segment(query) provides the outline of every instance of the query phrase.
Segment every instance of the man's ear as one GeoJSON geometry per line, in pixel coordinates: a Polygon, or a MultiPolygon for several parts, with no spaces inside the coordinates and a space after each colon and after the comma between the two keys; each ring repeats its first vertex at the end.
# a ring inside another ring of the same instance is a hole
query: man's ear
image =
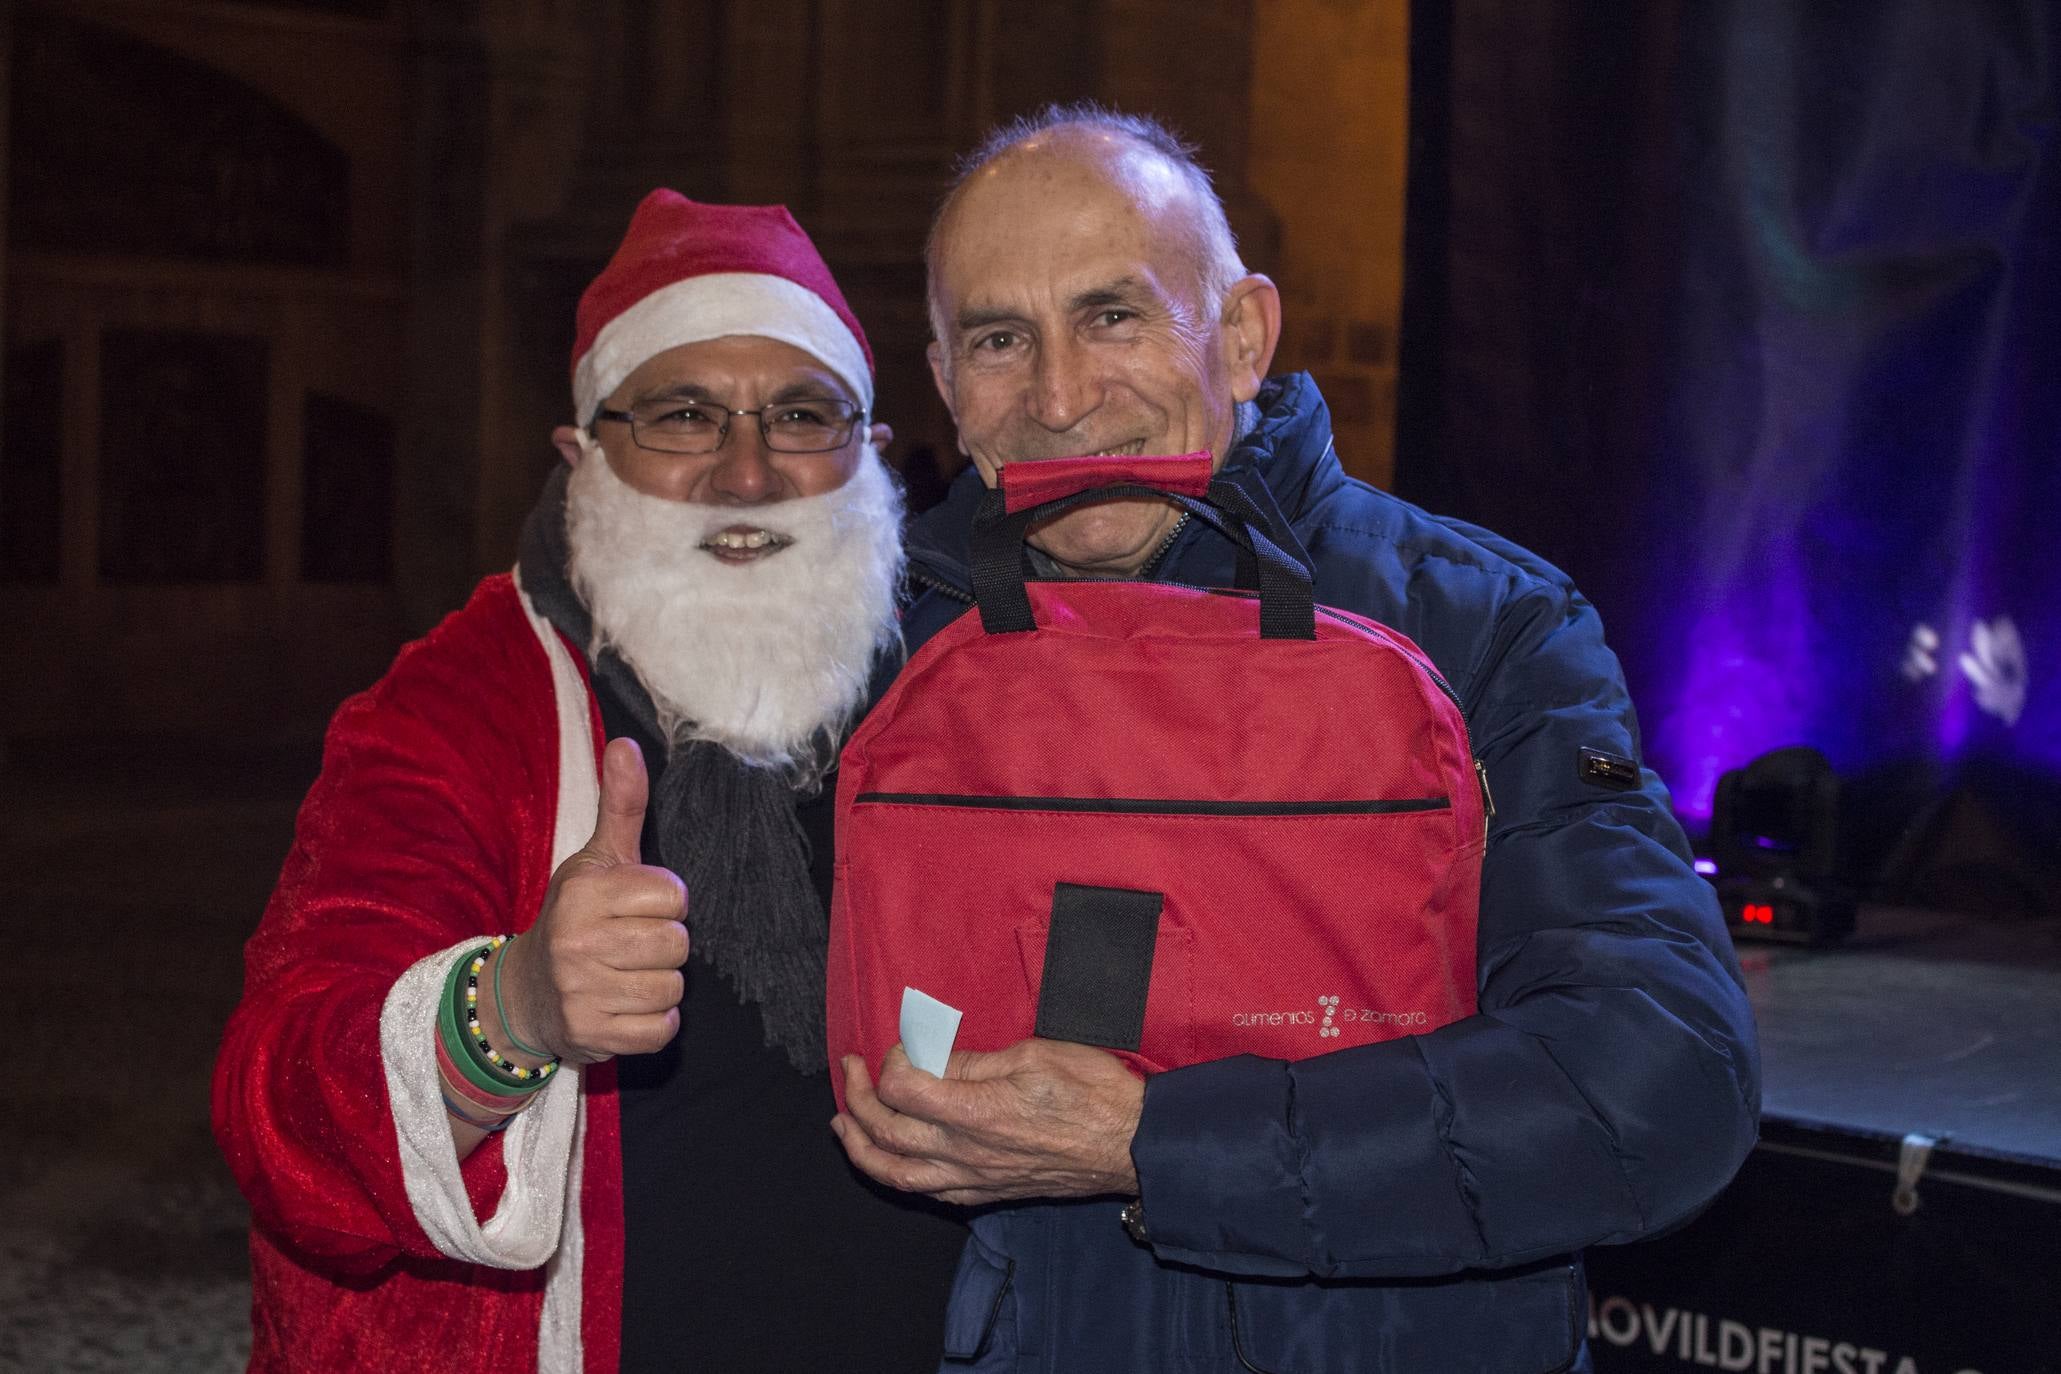
{"type": "Polygon", "coordinates": [[[1278,289],[1267,276],[1251,273],[1232,285],[1225,294],[1221,317],[1220,345],[1231,380],[1234,399],[1241,404],[1253,400],[1267,376],[1280,337],[1281,311],[1278,289]]]}
{"type": "Polygon", "coordinates": [[[948,370],[941,343],[934,339],[927,345],[926,354],[935,388],[953,419],[956,446],[960,454],[970,456],[962,438],[958,438],[958,426],[953,394],[949,382],[948,370]]]}
{"type": "Polygon", "coordinates": [[[869,427],[868,437],[875,450],[884,458],[887,450],[893,439],[892,428],[885,422],[876,422],[869,427]]]}
{"type": "Polygon", "coordinates": [[[576,467],[582,458],[582,450],[579,440],[579,430],[572,426],[560,425],[552,431],[552,442],[568,466],[576,467]]]}

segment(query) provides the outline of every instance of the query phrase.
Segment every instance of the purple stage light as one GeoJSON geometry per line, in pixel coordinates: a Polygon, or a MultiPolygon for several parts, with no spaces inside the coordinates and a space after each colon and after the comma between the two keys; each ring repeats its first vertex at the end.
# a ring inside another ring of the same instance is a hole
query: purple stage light
{"type": "Polygon", "coordinates": [[[1772,749],[1808,741],[1814,695],[1819,688],[1819,665],[1811,649],[1812,634],[1800,578],[1777,576],[1704,613],[1691,639],[1692,656],[1672,710],[1664,714],[1658,734],[1661,755],[1672,764],[1675,809],[1696,821],[1708,821],[1719,775],[1772,749]]]}

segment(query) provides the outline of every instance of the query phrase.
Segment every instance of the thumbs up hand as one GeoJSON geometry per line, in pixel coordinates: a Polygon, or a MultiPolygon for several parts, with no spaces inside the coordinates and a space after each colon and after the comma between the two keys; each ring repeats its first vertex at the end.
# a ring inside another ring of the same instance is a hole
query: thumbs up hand
{"type": "Polygon", "coordinates": [[[497,1049],[510,1054],[511,1034],[570,1063],[594,1063],[618,1054],[653,1052],[677,1034],[689,938],[684,922],[688,893],[671,870],[641,864],[640,840],[648,798],[648,779],[641,753],[633,740],[611,740],[603,756],[599,806],[592,838],[556,870],[532,930],[501,948],[503,996],[510,1027],[488,1020],[487,998],[481,998],[482,1026],[497,1049]]]}

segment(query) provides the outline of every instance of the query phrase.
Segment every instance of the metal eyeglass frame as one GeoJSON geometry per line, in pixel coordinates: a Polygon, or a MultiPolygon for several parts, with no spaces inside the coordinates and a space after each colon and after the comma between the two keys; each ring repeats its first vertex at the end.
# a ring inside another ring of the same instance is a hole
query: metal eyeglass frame
{"type": "Polygon", "coordinates": [[[870,412],[849,402],[830,397],[812,398],[854,407],[841,438],[824,447],[803,449],[783,448],[775,444],[764,417],[767,410],[796,406],[803,402],[789,401],[752,409],[735,409],[712,402],[694,402],[721,411],[726,415],[715,444],[707,449],[689,450],[654,447],[644,442],[639,433],[641,425],[632,411],[599,408],[588,428],[592,434],[594,425],[605,419],[622,422],[630,425],[633,444],[647,451],[682,456],[700,456],[722,451],[733,427],[729,417],[748,415],[755,417],[761,440],[768,451],[798,454],[834,452],[850,443],[853,437],[870,422],[870,412]]]}

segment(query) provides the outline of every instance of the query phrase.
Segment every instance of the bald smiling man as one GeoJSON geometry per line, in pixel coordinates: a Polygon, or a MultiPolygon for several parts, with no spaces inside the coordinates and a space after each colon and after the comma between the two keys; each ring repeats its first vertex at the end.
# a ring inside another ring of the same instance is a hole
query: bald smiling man
{"type": "MultiPolygon", "coordinates": [[[[972,468],[910,533],[909,554],[923,591],[902,622],[912,651],[970,604],[966,533],[973,506],[1005,465],[1076,454],[1211,452],[1218,467],[1262,474],[1314,561],[1317,599],[1395,626],[1422,647],[1458,694],[1498,804],[1483,866],[1476,1014],[1431,1033],[1288,1062],[1245,1056],[1138,1078],[1103,1050],[1035,1038],[991,1054],[958,1054],[942,1080],[891,1052],[876,1085],[856,1057],[843,1063],[848,1110],[833,1126],[854,1164],[887,1186],[977,1207],[946,1324],[946,1367],[991,1370],[1539,1371],[1588,1369],[1581,1250],[1656,1233],[1695,1213],[1728,1181],[1754,1140],[1760,1091],[1754,1027],[1717,907],[1652,772],[1598,782],[1577,767],[1583,748],[1637,760],[1637,722],[1594,611],[1556,568],[1491,533],[1420,510],[1344,475],[1322,398],[1307,375],[1267,376],[1282,318],[1274,284],[1243,268],[1219,202],[1189,149],[1152,121],[1076,106],[1005,127],[969,159],[928,243],[932,369],[972,468]]],[[[1080,507],[1032,535],[1032,563],[1047,577],[1141,577],[1230,586],[1232,549],[1156,501],[1080,507]]]]}

